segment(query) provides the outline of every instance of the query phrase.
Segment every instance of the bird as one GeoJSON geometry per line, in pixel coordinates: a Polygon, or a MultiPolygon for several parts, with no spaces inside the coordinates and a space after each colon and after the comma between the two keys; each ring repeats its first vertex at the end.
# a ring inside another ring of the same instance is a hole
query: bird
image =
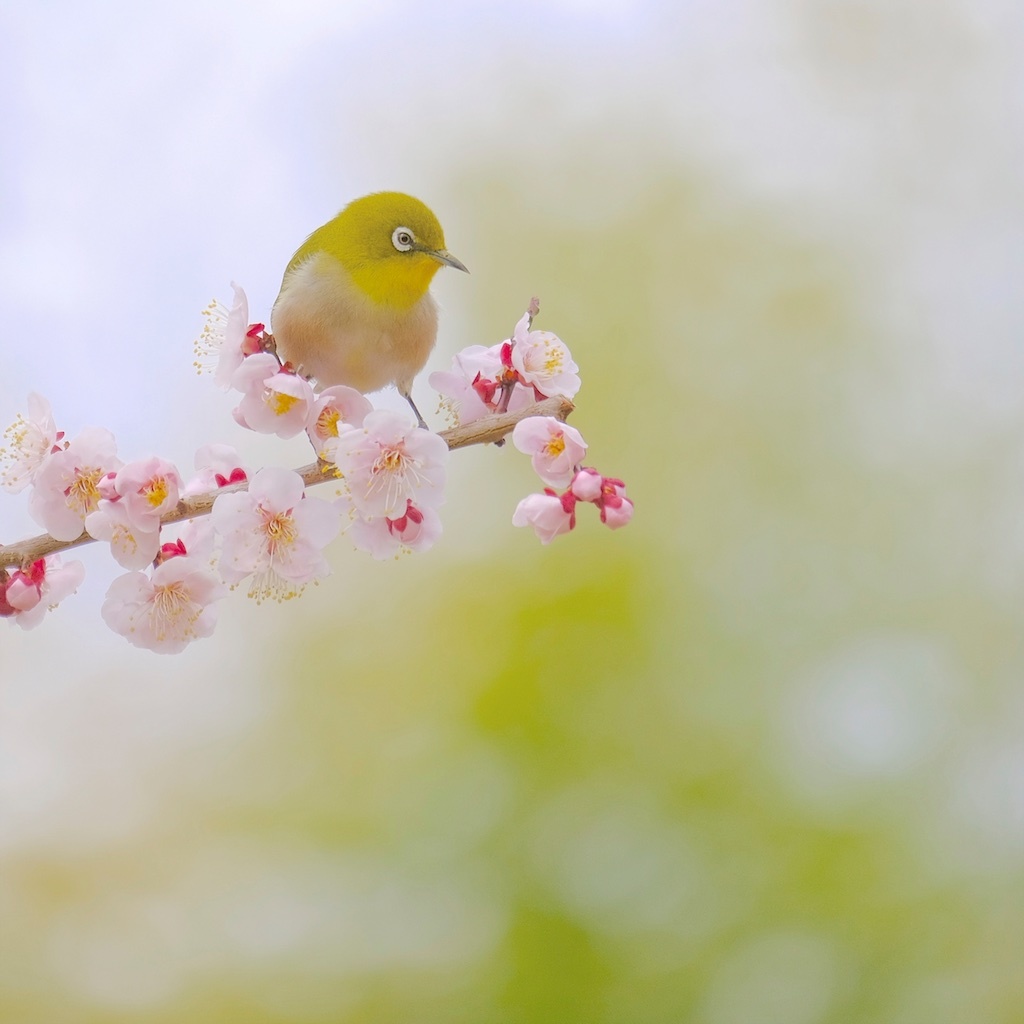
{"type": "Polygon", "coordinates": [[[381,191],[354,200],[304,240],[285,269],[280,290],[271,312],[271,330],[279,357],[322,388],[343,383],[365,394],[394,384],[412,408],[420,427],[427,427],[411,396],[412,381],[425,364],[436,341],[439,310],[428,288],[437,271],[446,266],[469,273],[465,265],[446,249],[442,227],[433,212],[420,200],[402,192],[381,191]]]}

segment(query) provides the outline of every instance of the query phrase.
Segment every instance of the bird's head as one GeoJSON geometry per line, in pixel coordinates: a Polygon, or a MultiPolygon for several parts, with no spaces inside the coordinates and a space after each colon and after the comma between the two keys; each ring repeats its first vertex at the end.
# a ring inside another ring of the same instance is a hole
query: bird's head
{"type": "Polygon", "coordinates": [[[407,309],[424,296],[435,273],[445,264],[466,272],[466,267],[446,249],[442,227],[433,212],[418,199],[400,192],[378,192],[353,201],[334,218],[311,236],[296,255],[296,259],[318,250],[324,251],[339,260],[359,287],[377,304],[407,309]]]}

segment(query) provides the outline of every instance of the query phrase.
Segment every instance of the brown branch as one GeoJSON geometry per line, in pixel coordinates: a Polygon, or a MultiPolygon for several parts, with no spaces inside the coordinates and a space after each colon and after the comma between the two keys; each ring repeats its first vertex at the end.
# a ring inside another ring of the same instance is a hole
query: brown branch
{"type": "MultiPolygon", "coordinates": [[[[520,420],[534,416],[552,416],[564,422],[575,408],[569,399],[556,397],[546,399],[518,412],[489,416],[466,425],[440,432],[439,436],[445,440],[451,451],[472,445],[497,442],[506,436],[520,420]]],[[[70,541],[59,541],[46,534],[7,546],[0,545],[0,570],[6,567],[22,567],[53,553],[71,549],[95,541],[90,535],[84,531],[80,536],[70,541]]],[[[247,482],[242,482],[189,498],[180,499],[175,508],[161,517],[161,524],[165,525],[200,517],[209,514],[217,497],[222,494],[247,489],[247,482]]],[[[308,486],[337,479],[319,461],[296,470],[308,486]]]]}

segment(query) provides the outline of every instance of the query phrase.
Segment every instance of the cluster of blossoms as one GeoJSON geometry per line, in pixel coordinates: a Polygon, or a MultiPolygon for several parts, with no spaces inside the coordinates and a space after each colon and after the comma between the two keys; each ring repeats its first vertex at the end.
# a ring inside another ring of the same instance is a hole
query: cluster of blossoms
{"type": "Polygon", "coordinates": [[[269,339],[262,324],[248,324],[247,298],[240,287],[234,285],[235,297],[231,310],[222,310],[214,304],[207,308],[208,322],[197,354],[216,360],[215,379],[222,386],[242,393],[233,416],[244,428],[288,438],[305,431],[325,473],[341,480],[345,490],[334,503],[344,516],[354,545],[383,560],[405,551],[425,551],[442,533],[437,508],[442,504],[449,452],[443,438],[414,424],[403,414],[375,409],[363,394],[346,386],[332,386],[315,393],[313,385],[268,349],[269,339]]]}
{"type": "MultiPolygon", "coordinates": [[[[48,401],[34,394],[29,399],[29,417],[22,417],[6,434],[12,445],[4,450],[6,469],[0,481],[9,492],[31,488],[28,511],[55,541],[75,542],[84,536],[108,542],[112,558],[128,572],[113,580],[100,613],[108,625],[135,645],[163,652],[178,652],[191,641],[211,634],[216,621],[216,604],[233,585],[251,576],[251,593],[259,597],[301,587],[326,571],[320,550],[340,530],[340,515],[331,502],[305,497],[302,477],[288,470],[267,469],[250,477],[233,448],[225,445],[204,446],[196,453],[196,475],[186,484],[175,465],[156,456],[124,464],[118,457],[112,433],[92,426],[67,442],[55,431],[48,401]],[[221,494],[213,504],[213,517],[185,522],[174,539],[167,538],[167,519],[189,495],[225,487],[232,491],[250,481],[249,491],[221,494]],[[233,500],[250,511],[247,520],[240,511],[221,507],[221,502],[233,500]]],[[[0,572],[0,612],[27,629],[39,624],[45,611],[76,590],[84,577],[82,562],[64,563],[53,553],[9,574],[0,572]]]]}
{"type": "MultiPolygon", "coordinates": [[[[206,445],[196,453],[194,474],[186,480],[172,462],[153,456],[124,464],[111,432],[90,426],[68,441],[56,427],[48,401],[30,394],[27,411],[7,430],[0,454],[0,486],[13,493],[29,489],[29,512],[54,541],[69,546],[90,538],[106,542],[115,561],[127,572],[112,581],[100,612],[105,622],[135,645],[170,654],[214,631],[218,601],[243,583],[256,601],[289,599],[331,571],[322,551],[344,529],[355,545],[378,559],[430,548],[439,537],[449,450],[444,438],[412,424],[408,416],[374,408],[362,394],[342,385],[315,392],[312,383],[278,360],[262,324],[249,324],[246,297],[238,286],[230,310],[213,303],[205,312],[208,322],[197,348],[200,368],[212,367],[218,384],[241,393],[233,415],[239,426],[287,439],[305,432],[318,458],[317,468],[304,474],[272,466],[253,473],[230,445],[206,445]],[[335,494],[326,500],[306,494],[307,482],[335,481],[335,494]]],[[[452,372],[430,376],[451,416],[463,424],[497,413],[521,411],[543,397],[573,398],[581,383],[568,349],[553,333],[531,330],[534,307],[517,324],[513,337],[493,347],[473,346],[455,357],[452,372]]],[[[614,529],[630,521],[633,506],[621,482],[581,465],[587,446],[577,430],[552,417],[531,416],[517,423],[513,435],[514,446],[529,455],[546,489],[519,502],[512,523],[532,526],[544,544],[573,528],[577,501],[595,503],[602,521],[614,529]]],[[[10,571],[0,567],[0,615],[30,629],[83,582],[83,564],[46,553],[10,571]]]]}
{"type": "Polygon", "coordinates": [[[601,522],[613,529],[626,525],[632,517],[633,503],[625,494],[625,486],[622,480],[602,476],[596,469],[580,466],[587,446],[578,430],[552,417],[533,417],[520,421],[513,430],[513,442],[518,450],[531,456],[533,467],[545,485],[544,493],[532,494],[520,501],[511,520],[515,526],[531,526],[543,544],[548,544],[557,536],[573,529],[576,523],[575,507],[579,501],[592,503],[599,509],[601,522]]]}
{"type": "MultiPolygon", "coordinates": [[[[537,311],[536,299],[514,328],[512,338],[491,347],[469,346],[454,357],[451,371],[431,373],[429,382],[442,396],[442,407],[456,423],[465,424],[496,413],[521,411],[541,399],[557,397],[573,399],[581,385],[578,368],[565,344],[551,332],[530,330],[537,311]]],[[[596,504],[602,522],[613,529],[626,525],[631,519],[634,504],[625,495],[625,483],[581,465],[588,446],[579,431],[553,417],[528,417],[517,424],[512,434],[515,447],[532,458],[532,464],[545,486],[544,492],[522,499],[511,518],[515,526],[531,526],[544,545],[575,527],[575,504],[580,501],[596,504]]]]}
{"type": "Polygon", "coordinates": [[[441,406],[456,423],[463,425],[495,413],[522,411],[538,400],[554,397],[573,398],[581,386],[578,368],[565,344],[551,332],[530,330],[538,307],[535,300],[517,324],[511,338],[491,347],[476,345],[467,347],[454,357],[451,371],[431,373],[428,381],[442,397],[441,406]]]}

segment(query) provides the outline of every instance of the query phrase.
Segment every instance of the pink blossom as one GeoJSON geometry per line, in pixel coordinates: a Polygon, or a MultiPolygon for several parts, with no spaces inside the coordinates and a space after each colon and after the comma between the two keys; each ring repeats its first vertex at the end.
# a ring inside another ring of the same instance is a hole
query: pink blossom
{"type": "Polygon", "coordinates": [[[283,439],[296,435],[307,427],[315,401],[314,392],[309,382],[293,373],[280,370],[276,358],[266,352],[248,358],[232,375],[232,386],[243,393],[243,398],[233,414],[240,425],[260,433],[275,434],[283,439]]]}
{"type": "Polygon", "coordinates": [[[531,526],[543,544],[548,544],[558,535],[569,532],[575,525],[574,497],[570,491],[560,497],[553,491],[546,489],[544,494],[531,494],[520,501],[512,517],[513,526],[531,526]]]}
{"type": "Polygon", "coordinates": [[[617,529],[629,523],[633,514],[633,502],[625,494],[625,484],[620,480],[613,478],[602,477],[602,495],[597,503],[601,511],[601,520],[612,529],[617,529]]]}
{"type": "Polygon", "coordinates": [[[162,545],[159,557],[164,558],[174,555],[188,554],[203,561],[210,561],[213,556],[216,540],[214,526],[210,516],[204,516],[189,520],[179,526],[177,541],[172,542],[174,550],[168,551],[168,544],[162,545]]]}
{"type": "Polygon", "coordinates": [[[620,505],[612,506],[606,505],[602,510],[601,517],[603,522],[611,529],[616,529],[628,524],[632,518],[634,507],[633,502],[625,497],[620,505]]]}
{"type": "Polygon", "coordinates": [[[355,507],[363,518],[396,517],[403,515],[410,501],[419,508],[436,507],[443,503],[447,464],[449,452],[444,440],[435,434],[415,426],[402,414],[386,410],[376,410],[366,417],[362,427],[341,431],[334,448],[334,461],[345,481],[355,507]]]}
{"type": "Polygon", "coordinates": [[[190,556],[199,561],[212,564],[216,538],[211,516],[201,516],[178,524],[178,535],[175,540],[163,540],[155,557],[155,563],[159,564],[172,557],[190,556]]]}
{"type": "Polygon", "coordinates": [[[500,395],[498,379],[503,371],[499,344],[489,348],[481,345],[468,346],[453,357],[451,370],[431,373],[428,379],[431,386],[441,394],[443,399],[442,405],[448,409],[454,422],[460,424],[468,424],[493,412],[496,406],[496,396],[500,395]]]}
{"type": "Polygon", "coordinates": [[[196,360],[194,364],[199,372],[214,368],[216,385],[226,390],[230,386],[233,374],[246,357],[261,351],[262,324],[248,325],[248,307],[246,295],[241,287],[232,282],[234,297],[230,310],[215,300],[203,312],[206,321],[200,337],[195,344],[196,360]]]}
{"type": "Polygon", "coordinates": [[[85,571],[81,561],[73,561],[63,565],[59,555],[55,554],[31,563],[26,570],[17,570],[5,581],[0,583],[0,615],[8,615],[24,629],[32,629],[41,622],[47,610],[53,609],[66,597],[75,592],[84,579],[85,571]]]}
{"type": "Polygon", "coordinates": [[[443,532],[440,518],[436,511],[429,507],[418,507],[408,500],[404,515],[395,519],[380,517],[370,520],[358,518],[352,524],[349,535],[356,547],[369,552],[375,559],[382,560],[392,557],[404,551],[425,551],[433,545],[443,532]]]}
{"type": "Polygon", "coordinates": [[[212,604],[225,596],[228,590],[211,570],[202,566],[196,558],[185,556],[168,558],[149,573],[131,572],[115,579],[108,590],[100,613],[108,626],[135,646],[163,653],[177,653],[194,640],[212,634],[216,621],[216,609],[212,604]]]}
{"type": "Polygon", "coordinates": [[[442,396],[442,408],[447,409],[451,421],[457,424],[466,424],[498,411],[503,399],[504,389],[510,390],[509,397],[505,399],[502,411],[516,412],[532,404],[535,399],[532,389],[519,384],[517,374],[503,363],[502,354],[507,342],[488,347],[477,345],[466,347],[453,358],[451,370],[433,372],[428,381],[442,396]]]}
{"type": "Polygon", "coordinates": [[[84,527],[94,539],[110,542],[112,556],[124,568],[141,569],[155,559],[160,543],[161,516],[177,505],[182,480],[173,464],[154,456],[124,465],[119,471],[102,477],[97,488],[101,496],[96,510],[86,516],[84,527]]]}
{"type": "Polygon", "coordinates": [[[514,428],[512,437],[513,443],[518,450],[531,456],[533,468],[547,486],[556,488],[567,487],[573,478],[576,467],[586,453],[587,445],[579,431],[553,417],[536,416],[521,420],[514,428]]]}
{"type": "Polygon", "coordinates": [[[86,517],[85,528],[94,539],[109,542],[112,557],[125,569],[142,569],[155,559],[160,546],[160,524],[158,519],[153,523],[140,526],[132,518],[124,501],[100,500],[98,509],[86,517]]]}
{"type": "Polygon", "coordinates": [[[321,551],[340,531],[340,511],[331,502],[304,495],[304,483],[299,475],[289,470],[269,466],[259,471],[253,478],[248,491],[221,494],[216,500],[212,513],[214,528],[222,540],[222,552],[218,567],[224,579],[233,585],[252,574],[254,578],[249,594],[260,601],[270,596],[280,601],[297,595],[309,581],[328,575],[330,569],[321,551]]]}
{"type": "Polygon", "coordinates": [[[571,399],[578,391],[581,383],[577,372],[578,368],[565,344],[550,331],[529,331],[531,319],[527,312],[518,322],[513,335],[510,355],[511,363],[524,383],[532,386],[544,397],[562,396],[571,399]]]}
{"type": "Polygon", "coordinates": [[[119,500],[119,496],[116,488],[116,478],[117,474],[114,470],[103,475],[97,482],[97,489],[100,500],[113,501],[119,500]]]}
{"type": "Polygon", "coordinates": [[[625,483],[619,479],[602,476],[596,469],[584,467],[574,477],[571,486],[571,491],[577,499],[593,503],[599,508],[601,521],[614,530],[625,525],[632,519],[634,504],[625,494],[625,483]]]}
{"type": "Polygon", "coordinates": [[[4,446],[0,448],[0,484],[10,493],[18,493],[32,482],[39,468],[55,449],[56,443],[64,437],[63,433],[56,430],[50,404],[43,396],[33,392],[27,398],[28,416],[18,415],[14,422],[4,432],[4,446]]]}
{"type": "Polygon", "coordinates": [[[583,467],[574,477],[571,484],[571,489],[573,493],[579,500],[587,502],[597,502],[601,498],[603,477],[595,469],[583,467]]]}
{"type": "Polygon", "coordinates": [[[53,538],[63,541],[73,540],[81,535],[86,516],[97,509],[100,496],[98,484],[103,476],[118,469],[122,464],[116,455],[116,443],[112,434],[104,428],[90,427],[85,429],[63,449],[52,454],[36,472],[29,508],[30,514],[53,538]]]}
{"type": "MultiPolygon", "coordinates": [[[[374,408],[367,398],[355,389],[342,385],[337,385],[325,389],[317,395],[310,417],[307,433],[318,455],[332,449],[341,429],[361,426],[366,416],[374,408]]],[[[330,455],[324,454],[329,461],[334,461],[330,455]]]]}
{"type": "Polygon", "coordinates": [[[246,481],[249,475],[236,449],[231,445],[217,443],[202,446],[196,451],[194,463],[197,472],[187,483],[182,490],[182,497],[190,497],[246,481]]]}
{"type": "Polygon", "coordinates": [[[114,489],[127,514],[129,522],[138,529],[158,529],[161,516],[176,507],[183,484],[179,472],[173,464],[156,456],[125,464],[114,476],[114,489]]]}

